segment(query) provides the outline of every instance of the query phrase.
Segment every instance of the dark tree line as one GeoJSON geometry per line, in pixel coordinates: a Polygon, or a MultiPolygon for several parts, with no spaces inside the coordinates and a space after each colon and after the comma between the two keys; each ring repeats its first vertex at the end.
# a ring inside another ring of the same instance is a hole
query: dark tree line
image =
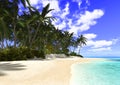
{"type": "Polygon", "coordinates": [[[54,9],[49,9],[50,4],[46,5],[42,10],[40,13],[36,8],[35,8],[31,6],[28,0],[0,0],[0,46],[1,50],[11,48],[20,48],[22,47],[27,48],[41,52],[44,54],[56,53],[60,53],[69,54],[70,52],[69,48],[70,46],[77,47],[78,45],[81,47],[83,46],[81,45],[86,45],[86,38],[82,35],[76,39],[73,37],[73,33],[68,33],[70,32],[60,30],[55,28],[55,27],[52,23],[52,21],[57,20],[52,16],[48,16],[46,15],[54,9]],[[21,11],[24,13],[21,15],[18,14],[19,9],[18,5],[21,3],[24,7],[24,8],[30,10],[28,11],[21,11]],[[26,5],[26,1],[28,5],[27,7],[26,5]]]}

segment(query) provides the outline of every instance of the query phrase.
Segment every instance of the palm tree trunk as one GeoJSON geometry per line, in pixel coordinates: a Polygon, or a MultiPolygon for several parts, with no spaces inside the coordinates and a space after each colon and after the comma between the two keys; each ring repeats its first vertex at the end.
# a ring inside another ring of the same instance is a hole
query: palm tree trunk
{"type": "Polygon", "coordinates": [[[81,47],[80,45],[78,52],[78,54],[80,54],[81,48],[81,47]]]}
{"type": "Polygon", "coordinates": [[[37,35],[39,30],[40,24],[39,24],[35,33],[35,34],[32,39],[30,45],[31,43],[30,47],[32,45],[37,35]]]}
{"type": "Polygon", "coordinates": [[[17,41],[16,30],[16,25],[14,25],[13,34],[14,32],[14,47],[16,47],[17,42],[16,39],[17,41]]]}
{"type": "Polygon", "coordinates": [[[26,45],[28,44],[28,46],[31,47],[30,45],[31,41],[31,37],[30,28],[27,24],[28,34],[28,43],[27,42],[26,45]]]}

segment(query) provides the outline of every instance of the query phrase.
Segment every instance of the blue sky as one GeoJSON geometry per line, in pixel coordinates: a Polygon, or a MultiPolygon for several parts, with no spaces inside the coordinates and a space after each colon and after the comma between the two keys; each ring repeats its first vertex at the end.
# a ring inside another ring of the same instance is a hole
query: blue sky
{"type": "MultiPolygon", "coordinates": [[[[48,14],[48,16],[55,16],[57,19],[58,20],[52,23],[56,26],[56,27],[60,29],[69,31],[70,33],[73,32],[74,32],[74,36],[78,36],[81,34],[82,34],[89,39],[88,40],[87,45],[82,48],[81,50],[81,54],[86,57],[91,56],[120,56],[120,30],[119,32],[120,26],[120,0],[30,0],[31,4],[34,6],[38,9],[40,9],[49,3],[50,3],[50,8],[55,10],[48,14]]],[[[77,48],[76,51],[77,53],[77,48]]]]}

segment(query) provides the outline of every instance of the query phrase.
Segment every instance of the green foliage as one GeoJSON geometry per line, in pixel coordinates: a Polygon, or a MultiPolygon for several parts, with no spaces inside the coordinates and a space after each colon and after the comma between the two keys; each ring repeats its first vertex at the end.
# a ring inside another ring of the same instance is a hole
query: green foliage
{"type": "MultiPolygon", "coordinates": [[[[51,23],[56,19],[52,16],[48,16],[48,13],[52,11],[54,9],[49,9],[50,5],[51,4],[46,5],[41,12],[35,8],[30,5],[29,0],[0,0],[0,48],[2,48],[0,52],[0,60],[23,60],[30,59],[35,57],[44,59],[45,58],[45,54],[49,54],[53,53],[58,54],[69,54],[70,50],[69,49],[70,46],[77,48],[79,44],[80,48],[81,47],[84,45],[86,45],[86,38],[82,35],[79,37],[74,39],[73,34],[74,33],[70,33],[67,31],[63,31],[55,28],[55,26],[51,23]],[[28,11],[23,11],[21,15],[18,14],[19,8],[18,3],[22,2],[20,3],[22,3],[24,7],[28,9],[28,11]],[[28,5],[27,7],[26,5],[26,1],[28,5]],[[13,47],[10,47],[11,46],[13,47]]],[[[79,53],[77,54],[80,54],[80,50],[79,48],[79,53]]]]}
{"type": "Polygon", "coordinates": [[[26,57],[21,55],[20,50],[16,48],[10,47],[11,48],[7,48],[0,51],[0,61],[8,61],[21,60],[26,60],[26,57]]]}
{"type": "Polygon", "coordinates": [[[71,56],[76,56],[84,58],[82,57],[84,56],[80,55],[76,54],[78,53],[72,52],[68,55],[71,56]]]}
{"type": "Polygon", "coordinates": [[[44,51],[41,51],[38,53],[41,58],[44,59],[45,59],[45,55],[44,51]]]}
{"type": "Polygon", "coordinates": [[[0,61],[8,61],[21,60],[33,59],[35,57],[43,59],[45,59],[45,57],[44,52],[36,50],[31,49],[27,47],[20,47],[18,48],[10,47],[8,48],[7,48],[0,50],[0,61]]]}
{"type": "Polygon", "coordinates": [[[44,51],[32,50],[31,51],[32,55],[34,55],[34,57],[45,59],[45,55],[44,51]]]}

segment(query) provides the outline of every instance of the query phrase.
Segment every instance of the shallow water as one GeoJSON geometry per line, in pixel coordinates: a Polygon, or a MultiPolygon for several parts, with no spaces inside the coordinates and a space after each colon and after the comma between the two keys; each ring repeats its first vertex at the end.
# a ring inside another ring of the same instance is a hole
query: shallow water
{"type": "Polygon", "coordinates": [[[76,64],[72,66],[72,72],[71,83],[70,81],[71,85],[120,85],[120,58],[119,60],[115,59],[111,59],[108,61],[99,61],[87,63],[82,63],[76,64]]]}

